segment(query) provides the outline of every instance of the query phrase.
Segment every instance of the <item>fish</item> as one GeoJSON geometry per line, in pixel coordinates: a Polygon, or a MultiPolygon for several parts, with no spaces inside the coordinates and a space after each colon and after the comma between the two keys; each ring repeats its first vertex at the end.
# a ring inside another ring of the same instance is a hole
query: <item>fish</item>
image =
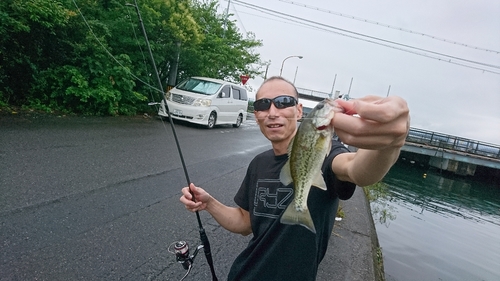
{"type": "Polygon", "coordinates": [[[314,233],[317,233],[307,205],[307,201],[310,189],[314,186],[323,190],[327,189],[322,173],[321,168],[325,158],[330,151],[334,134],[334,128],[330,124],[336,112],[340,112],[343,110],[335,104],[334,99],[327,98],[317,104],[309,114],[302,121],[297,130],[296,134],[288,146],[288,159],[280,172],[280,180],[285,186],[293,183],[293,199],[289,204],[283,213],[280,220],[281,224],[302,225],[314,233]]]}

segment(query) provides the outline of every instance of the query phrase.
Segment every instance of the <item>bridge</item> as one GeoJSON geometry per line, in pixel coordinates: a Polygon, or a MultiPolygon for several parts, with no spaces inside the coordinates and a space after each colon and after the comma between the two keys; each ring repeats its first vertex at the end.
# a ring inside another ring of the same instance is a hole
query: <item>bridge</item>
{"type": "MultiPolygon", "coordinates": [[[[312,90],[298,87],[296,87],[297,90],[299,95],[299,99],[304,99],[314,101],[318,101],[318,102],[323,100],[326,98],[331,98],[333,97],[333,93],[329,93],[312,90]]],[[[338,91],[336,91],[335,95],[339,96],[340,92],[338,91]]]]}
{"type": "Polygon", "coordinates": [[[415,161],[424,162],[433,167],[460,175],[474,176],[478,167],[493,170],[497,170],[496,173],[499,174],[500,166],[500,145],[496,145],[488,143],[450,135],[414,128],[411,127],[404,146],[402,149],[402,157],[412,157],[415,161]],[[409,153],[414,155],[409,156],[409,153]]]}

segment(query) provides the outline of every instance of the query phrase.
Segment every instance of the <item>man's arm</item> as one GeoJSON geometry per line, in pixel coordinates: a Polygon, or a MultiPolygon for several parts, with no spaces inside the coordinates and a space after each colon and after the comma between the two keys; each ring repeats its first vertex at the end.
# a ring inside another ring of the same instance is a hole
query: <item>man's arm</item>
{"type": "Polygon", "coordinates": [[[333,171],[339,180],[352,182],[359,186],[367,186],[376,183],[382,179],[396,161],[399,155],[399,149],[375,150],[368,150],[360,149],[354,153],[346,153],[340,154],[333,159],[332,166],[333,171]]]}
{"type": "Polygon", "coordinates": [[[213,197],[203,189],[198,187],[191,183],[189,188],[185,186],[182,190],[183,195],[180,199],[187,209],[194,212],[204,210],[208,211],[219,224],[226,229],[232,232],[241,234],[246,236],[252,233],[249,212],[239,207],[230,207],[223,204],[213,197]],[[196,199],[196,202],[192,201],[192,191],[196,199]]]}
{"type": "Polygon", "coordinates": [[[339,154],[332,162],[332,170],[340,180],[352,182],[360,186],[366,186],[380,181],[398,159],[401,148],[404,144],[409,128],[409,110],[405,101],[399,97],[382,98],[373,96],[363,98],[350,101],[337,100],[338,104],[345,109],[344,113],[337,113],[332,123],[338,136],[344,143],[358,148],[358,152],[339,154]]]}

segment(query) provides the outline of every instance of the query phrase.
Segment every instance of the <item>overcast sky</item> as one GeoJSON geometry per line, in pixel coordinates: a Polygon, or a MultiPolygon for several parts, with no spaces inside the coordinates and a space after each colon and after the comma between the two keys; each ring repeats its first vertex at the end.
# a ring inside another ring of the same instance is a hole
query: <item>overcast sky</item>
{"type": "MultiPolygon", "coordinates": [[[[262,40],[263,47],[256,49],[263,61],[269,61],[268,76],[279,75],[283,60],[289,56],[303,56],[303,60],[295,57],[286,60],[283,66],[282,76],[295,83],[297,87],[323,92],[338,91],[346,95],[350,89],[350,97],[356,98],[371,94],[382,96],[391,95],[401,96],[409,103],[412,127],[468,138],[500,145],[500,0],[408,0],[404,1],[388,0],[369,1],[365,0],[301,0],[297,1],[281,0],[231,0],[229,12],[242,33],[253,32],[258,40],[262,40]]],[[[247,83],[256,88],[262,83],[262,78],[253,78],[247,83]]],[[[225,10],[229,4],[226,0],[219,0],[220,8],[225,10]]]]}

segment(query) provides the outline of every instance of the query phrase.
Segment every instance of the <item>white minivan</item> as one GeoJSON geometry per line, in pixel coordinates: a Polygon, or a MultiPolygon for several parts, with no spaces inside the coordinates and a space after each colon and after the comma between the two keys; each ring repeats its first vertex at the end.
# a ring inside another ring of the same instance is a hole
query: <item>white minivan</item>
{"type": "MultiPolygon", "coordinates": [[[[202,125],[212,128],[216,125],[223,124],[231,124],[235,127],[239,127],[247,118],[248,99],[246,90],[243,86],[217,79],[202,77],[192,77],[180,83],[165,94],[169,112],[172,118],[202,125]]],[[[158,114],[163,117],[168,117],[163,101],[162,101],[158,114]]]]}

